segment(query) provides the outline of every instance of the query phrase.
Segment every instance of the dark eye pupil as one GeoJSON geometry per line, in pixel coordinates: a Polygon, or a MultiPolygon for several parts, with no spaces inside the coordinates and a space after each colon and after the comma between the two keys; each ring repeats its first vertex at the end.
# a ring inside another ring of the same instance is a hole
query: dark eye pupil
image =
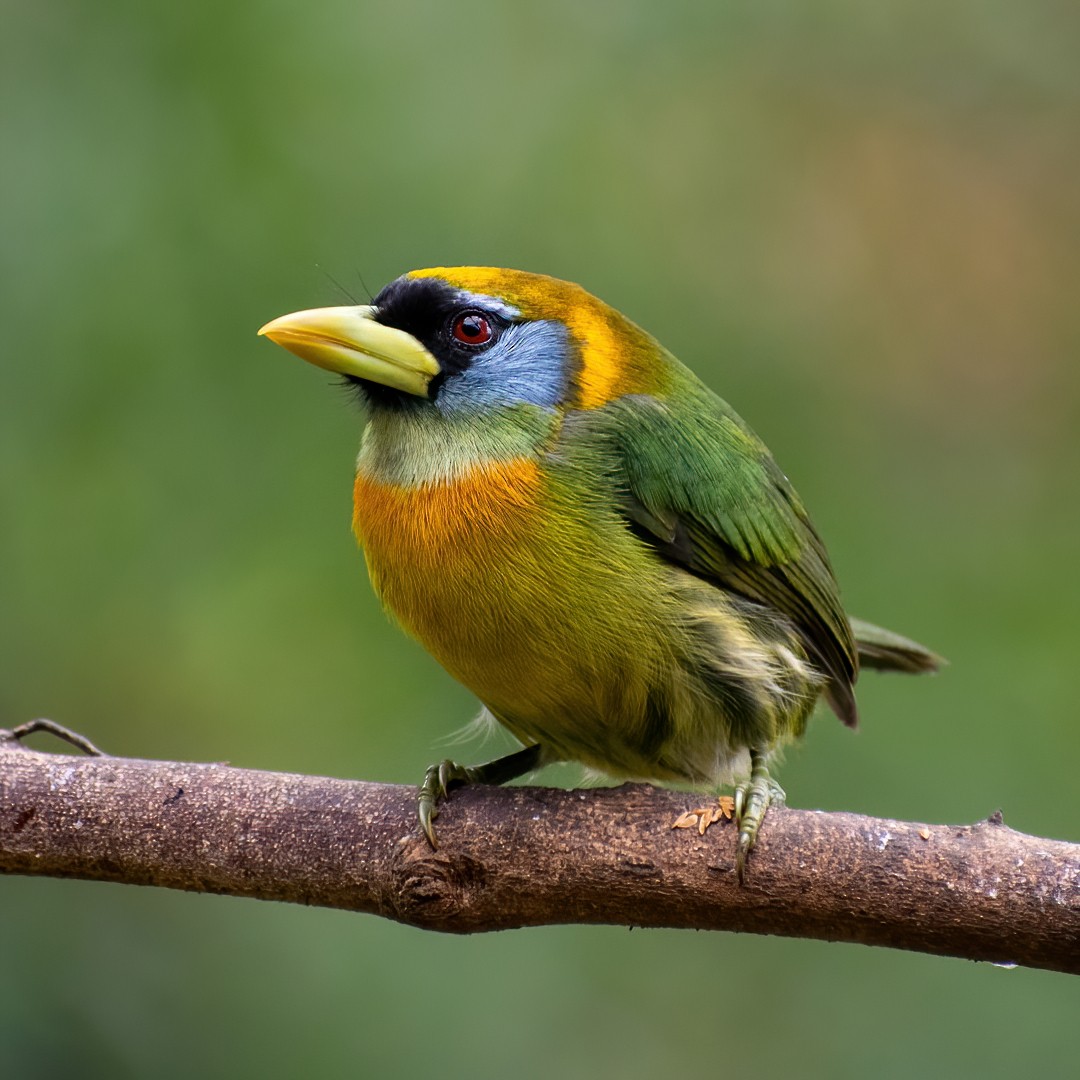
{"type": "Polygon", "coordinates": [[[456,339],[467,344],[480,344],[487,341],[491,336],[491,329],[487,319],[477,313],[459,317],[454,324],[453,333],[456,339]]]}

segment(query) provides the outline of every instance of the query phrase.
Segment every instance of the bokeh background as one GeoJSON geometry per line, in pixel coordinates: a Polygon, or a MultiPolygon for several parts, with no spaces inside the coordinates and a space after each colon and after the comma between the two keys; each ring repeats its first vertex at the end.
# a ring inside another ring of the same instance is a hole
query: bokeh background
{"type": "MultiPolygon", "coordinates": [[[[363,419],[330,379],[254,335],[265,319],[299,307],[348,302],[414,266],[467,263],[519,266],[578,280],[646,326],[728,398],[770,444],[827,537],[850,609],[929,643],[952,661],[936,680],[866,677],[858,735],[822,714],[780,774],[793,804],[933,821],[970,822],[1001,808],[1016,829],[1080,840],[1075,778],[1079,753],[1080,340],[1080,8],[1062,3],[708,3],[691,0],[523,3],[157,3],[4,4],[0,82],[0,725],[46,714],[115,752],[413,783],[476,704],[380,614],[349,532],[351,465],[363,419]]],[[[567,926],[457,940],[345,913],[97,884],[11,878],[0,881],[0,1057],[5,1077],[520,1076],[802,1075],[818,1077],[1013,1076],[1075,1068],[1079,986],[1064,976],[818,942],[567,926]]],[[[475,761],[491,747],[457,747],[475,761]]]]}

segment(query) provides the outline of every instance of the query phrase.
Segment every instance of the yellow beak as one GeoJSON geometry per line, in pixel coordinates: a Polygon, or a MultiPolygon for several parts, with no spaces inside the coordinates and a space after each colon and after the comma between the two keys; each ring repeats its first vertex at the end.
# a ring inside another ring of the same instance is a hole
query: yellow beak
{"type": "Polygon", "coordinates": [[[305,360],[327,370],[370,381],[422,397],[427,397],[429,382],[441,371],[437,360],[415,337],[401,330],[385,326],[375,321],[375,308],[369,306],[315,308],[288,314],[266,323],[258,332],[305,360]]]}

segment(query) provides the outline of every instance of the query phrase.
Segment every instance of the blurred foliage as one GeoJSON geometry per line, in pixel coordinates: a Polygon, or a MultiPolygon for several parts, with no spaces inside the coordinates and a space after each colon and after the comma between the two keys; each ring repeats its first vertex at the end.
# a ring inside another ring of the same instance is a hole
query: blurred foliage
{"type": "MultiPolygon", "coordinates": [[[[822,715],[780,773],[793,803],[926,820],[972,821],[1000,807],[1014,828],[1080,839],[1075,799],[1080,430],[1080,195],[1080,8],[1051,2],[709,4],[699,0],[514,3],[142,3],[7,3],[0,43],[0,325],[0,724],[48,714],[115,752],[412,782],[476,705],[419,650],[388,626],[371,596],[348,530],[351,464],[362,420],[332,382],[254,336],[262,321],[288,310],[360,297],[412,266],[467,263],[519,266],[578,280],[650,329],[739,408],[777,453],[828,539],[850,608],[939,648],[953,663],[937,680],[866,678],[857,737],[822,715]]],[[[74,882],[0,881],[6,928],[0,975],[0,1058],[9,1077],[666,1075],[1001,1076],[1063,1070],[1074,1057],[1078,986],[1063,976],[809,942],[571,926],[456,940],[340,913],[74,882]]]]}

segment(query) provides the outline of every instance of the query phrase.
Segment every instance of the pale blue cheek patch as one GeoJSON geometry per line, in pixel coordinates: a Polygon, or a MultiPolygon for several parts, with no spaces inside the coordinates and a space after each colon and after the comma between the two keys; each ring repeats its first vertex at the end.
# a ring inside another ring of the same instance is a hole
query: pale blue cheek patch
{"type": "Polygon", "coordinates": [[[480,407],[525,404],[553,408],[563,400],[566,394],[570,347],[566,326],[553,322],[529,322],[511,325],[491,349],[477,355],[465,371],[448,377],[439,389],[434,403],[442,412],[447,413],[480,407]]]}

